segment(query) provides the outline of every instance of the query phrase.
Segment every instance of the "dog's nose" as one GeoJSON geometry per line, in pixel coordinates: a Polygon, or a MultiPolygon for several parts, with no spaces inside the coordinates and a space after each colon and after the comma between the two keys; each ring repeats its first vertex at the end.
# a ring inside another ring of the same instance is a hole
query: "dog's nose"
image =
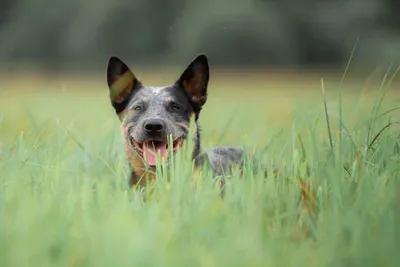
{"type": "Polygon", "coordinates": [[[162,132],[164,129],[164,123],[162,120],[158,119],[149,119],[144,123],[144,127],[146,131],[146,132],[155,134],[158,133],[162,132]]]}

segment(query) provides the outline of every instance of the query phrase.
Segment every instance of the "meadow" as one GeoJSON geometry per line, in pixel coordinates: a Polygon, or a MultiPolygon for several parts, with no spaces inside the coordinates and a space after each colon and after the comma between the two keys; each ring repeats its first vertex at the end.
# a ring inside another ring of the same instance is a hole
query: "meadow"
{"type": "MultiPolygon", "coordinates": [[[[209,148],[218,144],[244,146],[251,152],[262,151],[258,159],[268,166],[278,168],[278,173],[265,178],[249,171],[253,166],[246,164],[242,179],[236,171],[228,178],[223,200],[210,174],[205,170],[196,176],[193,172],[190,161],[182,154],[155,183],[143,190],[128,188],[125,178],[128,171],[118,121],[110,104],[104,75],[90,74],[83,76],[53,76],[42,74],[19,74],[3,77],[0,92],[0,266],[208,266],[398,266],[400,241],[400,148],[399,119],[400,95],[398,79],[393,68],[388,72],[383,70],[363,79],[342,79],[341,75],[323,76],[263,71],[253,72],[216,72],[211,75],[208,100],[200,117],[203,145],[209,148]]],[[[155,77],[153,72],[138,73],[143,82],[156,85],[172,82],[178,72],[169,71],[155,77]]]]}

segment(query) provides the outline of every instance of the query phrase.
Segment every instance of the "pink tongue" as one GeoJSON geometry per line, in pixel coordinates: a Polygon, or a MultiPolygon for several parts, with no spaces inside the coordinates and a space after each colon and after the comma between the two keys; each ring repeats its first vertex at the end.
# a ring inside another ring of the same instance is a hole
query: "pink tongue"
{"type": "Polygon", "coordinates": [[[163,142],[158,142],[152,143],[154,142],[149,142],[144,145],[144,155],[145,159],[150,166],[156,166],[156,161],[159,153],[162,160],[166,159],[168,155],[167,144],[163,142]]]}

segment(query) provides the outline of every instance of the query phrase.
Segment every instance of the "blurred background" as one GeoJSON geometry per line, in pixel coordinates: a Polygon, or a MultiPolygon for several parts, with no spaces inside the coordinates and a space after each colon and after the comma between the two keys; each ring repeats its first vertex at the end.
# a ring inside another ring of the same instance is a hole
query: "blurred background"
{"type": "MultiPolygon", "coordinates": [[[[2,140],[14,140],[22,130],[38,129],[48,121],[57,121],[86,132],[82,136],[117,128],[118,123],[109,101],[105,77],[108,59],[113,55],[119,57],[128,64],[142,82],[147,85],[165,85],[175,81],[190,61],[199,53],[207,53],[211,70],[209,97],[201,118],[205,131],[205,142],[218,140],[223,125],[230,123],[228,138],[237,144],[245,134],[264,144],[266,136],[273,135],[272,128],[290,127],[297,113],[312,122],[311,116],[323,116],[321,89],[321,78],[323,76],[330,110],[337,109],[337,98],[334,94],[352,57],[351,65],[347,72],[345,86],[346,92],[359,92],[368,86],[376,93],[389,69],[388,81],[400,64],[400,0],[204,0],[200,1],[188,0],[71,0],[65,1],[43,0],[0,0],[0,151],[2,140]],[[259,114],[259,124],[253,123],[254,114],[259,114]],[[111,126],[98,130],[107,121],[111,126]]],[[[346,116],[355,112],[354,98],[346,98],[350,112],[346,116]]],[[[372,105],[362,100],[367,109],[372,105]]]]}
{"type": "Polygon", "coordinates": [[[79,72],[83,70],[103,71],[109,55],[116,55],[138,67],[156,67],[180,66],[202,51],[209,55],[212,66],[222,69],[250,68],[291,69],[316,69],[343,70],[355,45],[357,44],[352,66],[359,71],[370,71],[380,65],[397,64],[400,60],[400,1],[396,0],[201,0],[151,0],[146,1],[132,0],[71,0],[65,1],[43,0],[0,0],[0,64],[3,72],[25,69],[58,72],[62,71],[79,72]]]}

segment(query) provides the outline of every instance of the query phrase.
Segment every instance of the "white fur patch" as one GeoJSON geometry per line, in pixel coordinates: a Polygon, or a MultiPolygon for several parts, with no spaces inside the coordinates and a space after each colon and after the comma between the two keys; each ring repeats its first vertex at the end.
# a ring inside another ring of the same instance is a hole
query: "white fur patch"
{"type": "Polygon", "coordinates": [[[160,94],[161,90],[165,87],[149,87],[150,91],[155,95],[156,95],[160,94]]]}

